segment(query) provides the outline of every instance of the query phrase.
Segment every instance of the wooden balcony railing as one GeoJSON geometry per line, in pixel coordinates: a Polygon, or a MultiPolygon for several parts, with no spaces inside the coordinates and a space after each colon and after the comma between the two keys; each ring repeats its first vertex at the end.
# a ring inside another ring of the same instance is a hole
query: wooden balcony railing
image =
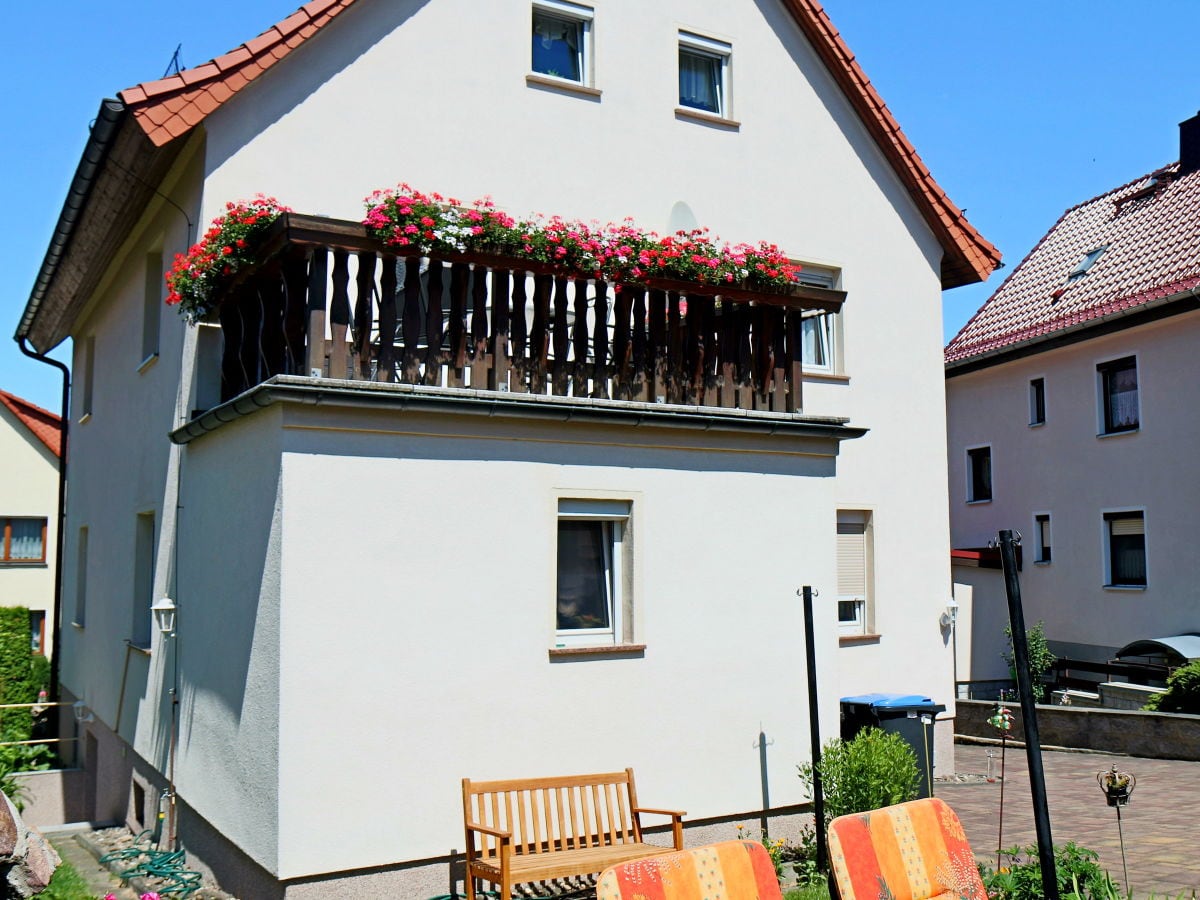
{"type": "Polygon", "coordinates": [[[806,310],[837,311],[845,298],[841,291],[799,286],[784,294],[674,282],[617,285],[586,279],[570,279],[539,263],[475,253],[403,258],[367,234],[362,224],[289,213],[279,218],[265,242],[260,265],[240,273],[219,304],[218,318],[223,331],[222,400],[227,400],[277,374],[286,374],[569,396],[790,412],[801,411],[802,318],[806,310]]]}

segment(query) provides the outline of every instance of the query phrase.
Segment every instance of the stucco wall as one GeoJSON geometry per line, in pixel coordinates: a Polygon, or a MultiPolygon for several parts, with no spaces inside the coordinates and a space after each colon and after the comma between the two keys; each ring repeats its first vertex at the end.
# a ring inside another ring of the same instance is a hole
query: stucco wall
{"type": "Polygon", "coordinates": [[[983,545],[1005,527],[1026,535],[1021,586],[1027,624],[1045,619],[1047,637],[1060,643],[1059,653],[1105,659],[1128,641],[1200,630],[1200,608],[1190,536],[1200,524],[1194,490],[1190,449],[1200,441],[1200,420],[1192,411],[1185,386],[1200,374],[1195,345],[1200,328],[1200,313],[1190,313],[947,380],[952,537],[955,547],[983,545]],[[1103,511],[1144,508],[1148,579],[1145,589],[1105,589],[1103,511]],[[1099,437],[1096,364],[1128,355],[1137,355],[1140,426],[1135,432],[1099,437]],[[992,444],[993,501],[981,504],[966,504],[966,446],[992,444]],[[1051,513],[1052,562],[1035,563],[1034,513],[1051,513]],[[1029,427],[1028,381],[1039,376],[1046,381],[1046,424],[1029,427]]]}

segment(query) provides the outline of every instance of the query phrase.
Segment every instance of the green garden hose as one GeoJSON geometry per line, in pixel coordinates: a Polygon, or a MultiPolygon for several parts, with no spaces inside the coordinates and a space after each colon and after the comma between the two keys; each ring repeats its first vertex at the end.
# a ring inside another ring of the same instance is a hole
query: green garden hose
{"type": "Polygon", "coordinates": [[[187,897],[202,887],[202,874],[186,869],[186,855],[184,851],[160,851],[151,848],[151,832],[147,830],[137,834],[131,847],[110,852],[101,857],[100,863],[137,861],[132,867],[119,871],[117,876],[124,880],[136,877],[152,878],[163,882],[155,892],[165,896],[187,897]]]}

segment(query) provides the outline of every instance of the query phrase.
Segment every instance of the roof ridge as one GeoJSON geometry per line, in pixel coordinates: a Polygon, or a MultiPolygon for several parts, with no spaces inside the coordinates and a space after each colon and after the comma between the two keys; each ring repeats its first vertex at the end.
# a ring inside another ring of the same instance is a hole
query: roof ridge
{"type": "Polygon", "coordinates": [[[1067,208],[1061,216],[1060,220],[1075,211],[1107,197],[1121,192],[1154,175],[1180,165],[1176,161],[1154,169],[1123,184],[1067,208]]]}

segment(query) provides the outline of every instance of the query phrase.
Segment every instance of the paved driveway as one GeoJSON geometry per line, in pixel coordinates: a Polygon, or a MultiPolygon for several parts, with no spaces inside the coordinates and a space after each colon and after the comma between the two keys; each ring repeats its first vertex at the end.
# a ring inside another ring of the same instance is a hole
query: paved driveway
{"type": "MultiPolygon", "coordinates": [[[[1101,865],[1107,869],[1119,885],[1123,883],[1121,853],[1115,809],[1108,807],[1094,777],[1114,764],[1137,777],[1136,788],[1122,815],[1129,878],[1135,897],[1192,895],[1200,890],[1200,762],[1175,761],[1063,751],[1043,751],[1052,837],[1057,845],[1070,841],[1099,852],[1101,865]]],[[[961,818],[976,856],[995,867],[1000,803],[1000,783],[937,783],[934,793],[952,806],[961,818]]],[[[1004,792],[1003,848],[1036,842],[1025,748],[1009,746],[1005,760],[1007,777],[1004,792]]],[[[956,748],[957,772],[987,774],[989,748],[994,752],[993,770],[999,772],[999,748],[960,743],[956,748]]]]}

